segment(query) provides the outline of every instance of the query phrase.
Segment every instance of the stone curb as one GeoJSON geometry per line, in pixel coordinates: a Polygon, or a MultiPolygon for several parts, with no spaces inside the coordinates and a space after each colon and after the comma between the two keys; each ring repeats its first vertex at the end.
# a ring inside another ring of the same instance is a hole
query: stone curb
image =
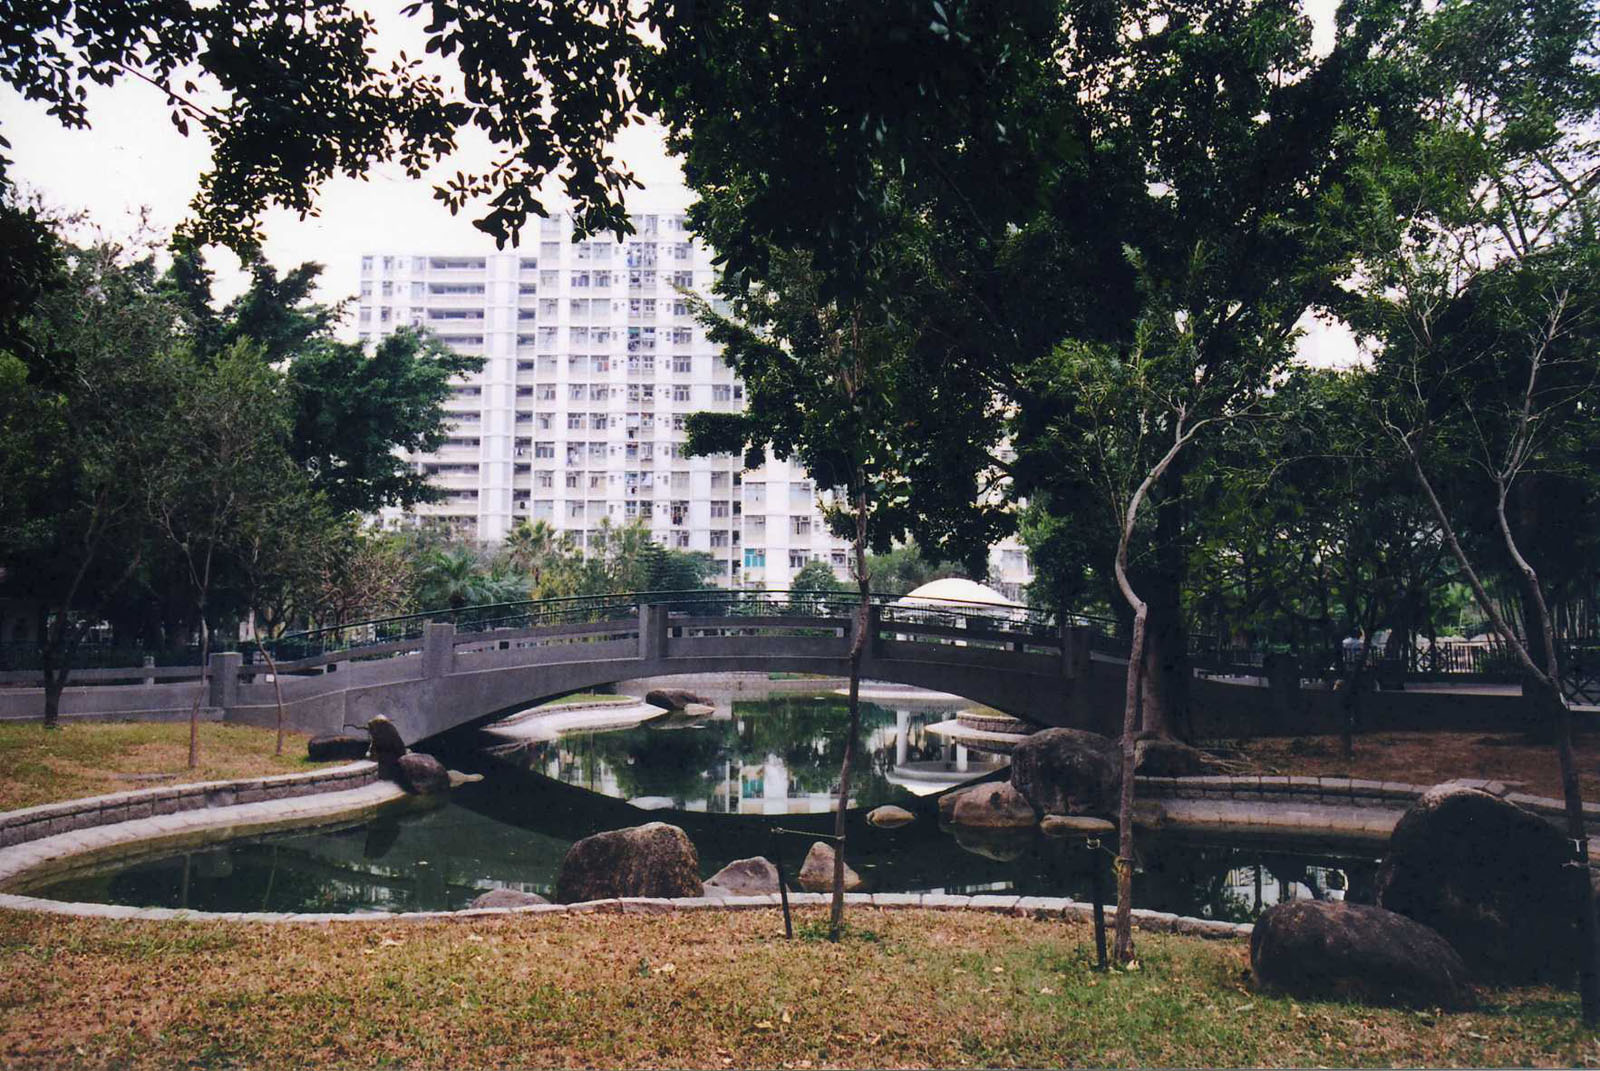
{"type": "Polygon", "coordinates": [[[377,765],[364,760],[353,763],[305,772],[235,780],[172,785],[78,799],[0,813],[0,850],[63,834],[164,815],[267,801],[274,801],[365,787],[377,780],[377,765]]]}
{"type": "Polygon", "coordinates": [[[138,854],[166,844],[183,844],[209,833],[229,837],[246,832],[286,826],[311,825],[366,812],[406,796],[405,792],[392,782],[374,780],[356,787],[291,798],[262,799],[256,802],[198,808],[156,814],[47,835],[0,850],[0,889],[42,866],[63,863],[82,855],[99,859],[138,854]]]}
{"type": "MultiPolygon", "coordinates": [[[[779,908],[778,893],[736,897],[662,898],[631,897],[584,902],[567,905],[553,904],[431,912],[312,914],[274,913],[225,913],[63,902],[0,892],[0,908],[82,918],[206,922],[239,922],[265,924],[397,923],[437,921],[463,921],[500,916],[570,917],[591,914],[673,914],[682,912],[772,910],[779,908]]],[[[1066,898],[941,894],[874,894],[846,893],[846,906],[882,910],[963,910],[1042,920],[1093,921],[1093,905],[1066,898]]],[[[1248,938],[1254,925],[1182,916],[1145,909],[1132,910],[1133,921],[1140,930],[1217,939],[1248,938]]],[[[792,907],[817,907],[832,902],[828,894],[799,892],[788,896],[792,907]]]]}
{"type": "MultiPolygon", "coordinates": [[[[1148,799],[1265,801],[1292,797],[1296,803],[1318,803],[1348,807],[1369,807],[1403,811],[1434,786],[1337,777],[1236,775],[1212,775],[1168,778],[1139,776],[1136,780],[1139,798],[1148,799]]],[[[1453,783],[1484,790],[1547,818],[1560,820],[1565,814],[1564,801],[1510,791],[1504,783],[1491,780],[1462,778],[1453,783]]],[[[1600,824],[1600,803],[1584,803],[1585,819],[1600,824]]]]}

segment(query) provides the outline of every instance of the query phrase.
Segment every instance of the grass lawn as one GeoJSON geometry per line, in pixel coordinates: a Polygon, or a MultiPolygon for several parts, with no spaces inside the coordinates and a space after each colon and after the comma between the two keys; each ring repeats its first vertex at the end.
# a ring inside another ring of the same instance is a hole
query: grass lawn
{"type": "MultiPolygon", "coordinates": [[[[1272,998],[1251,991],[1245,942],[1141,935],[1141,970],[1104,975],[1092,971],[1088,926],[985,915],[857,910],[852,936],[837,947],[815,937],[784,942],[777,912],[701,913],[659,917],[610,915],[320,926],[108,922],[0,913],[0,1064],[8,1067],[303,1066],[521,1067],[545,1066],[827,1067],[1141,1065],[1570,1065],[1600,1062],[1600,1045],[1577,1024],[1575,996],[1542,988],[1489,994],[1471,1013],[1438,1014],[1272,998]]],[[[807,908],[802,929],[821,933],[823,912],[807,908]]]]}
{"type": "Polygon", "coordinates": [[[219,723],[200,724],[200,768],[190,771],[187,765],[189,724],[142,722],[96,723],[65,723],[60,730],[46,731],[40,722],[0,722],[0,811],[88,796],[179,783],[292,773],[337,763],[310,763],[305,759],[307,734],[286,733],[284,757],[274,757],[275,730],[219,723]],[[171,779],[148,779],[141,775],[175,774],[171,779]]]}
{"type": "MultiPolygon", "coordinates": [[[[1521,783],[1523,791],[1559,799],[1561,795],[1559,765],[1553,744],[1528,744],[1520,733],[1442,732],[1374,732],[1356,736],[1353,760],[1342,758],[1342,743],[1338,735],[1242,740],[1235,742],[1242,756],[1264,774],[1344,776],[1429,785],[1456,778],[1484,778],[1521,783]]],[[[1600,801],[1600,738],[1585,735],[1574,741],[1584,799],[1600,801]]]]}
{"type": "Polygon", "coordinates": [[[642,702],[642,699],[625,695],[594,693],[575,693],[541,703],[536,709],[543,710],[567,706],[587,704],[596,702],[609,703],[620,703],[624,701],[637,702],[642,702]]]}

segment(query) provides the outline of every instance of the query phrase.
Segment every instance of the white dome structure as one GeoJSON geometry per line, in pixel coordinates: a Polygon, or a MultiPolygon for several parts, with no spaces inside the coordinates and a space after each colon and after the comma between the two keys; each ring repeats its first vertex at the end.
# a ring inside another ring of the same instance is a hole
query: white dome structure
{"type": "Polygon", "coordinates": [[[897,604],[910,606],[923,601],[940,600],[1007,606],[1013,605],[1000,593],[986,586],[965,578],[951,577],[932,581],[922,585],[902,597],[897,604]]]}

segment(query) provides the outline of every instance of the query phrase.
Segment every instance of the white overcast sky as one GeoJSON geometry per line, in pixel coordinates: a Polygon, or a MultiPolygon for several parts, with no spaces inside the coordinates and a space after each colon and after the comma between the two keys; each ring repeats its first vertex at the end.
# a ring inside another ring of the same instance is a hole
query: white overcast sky
{"type": "MultiPolygon", "coordinates": [[[[142,82],[126,77],[110,88],[90,87],[89,131],[70,131],[7,87],[0,87],[0,128],[12,144],[12,177],[26,190],[38,191],[50,207],[66,212],[83,211],[110,239],[125,240],[139,231],[141,217],[163,238],[182,220],[211,156],[202,136],[182,137],[171,124],[161,92],[142,82]]],[[[432,195],[433,182],[408,178],[397,166],[375,168],[367,180],[333,179],[320,192],[317,215],[302,219],[288,211],[274,210],[264,219],[266,256],[281,270],[309,260],[325,264],[320,299],[335,302],[356,292],[359,255],[370,250],[464,251],[494,248],[491,241],[471,227],[468,213],[453,217],[432,195]]],[[[665,152],[658,128],[631,127],[615,149],[649,187],[662,190],[682,184],[681,169],[665,152]]],[[[404,49],[410,56],[422,55],[422,19],[408,19],[398,12],[403,0],[376,0],[366,6],[378,23],[380,60],[404,49]]],[[[1315,364],[1349,362],[1355,351],[1347,332],[1307,319],[1300,355],[1315,364]]],[[[434,169],[438,175],[483,169],[491,157],[486,141],[463,139],[462,149],[434,169]]],[[[220,298],[231,297],[245,285],[236,258],[221,250],[209,252],[220,298]]],[[[1334,0],[1305,0],[1322,44],[1330,39],[1334,0]]],[[[448,78],[450,66],[441,62],[436,69],[448,78]]]]}

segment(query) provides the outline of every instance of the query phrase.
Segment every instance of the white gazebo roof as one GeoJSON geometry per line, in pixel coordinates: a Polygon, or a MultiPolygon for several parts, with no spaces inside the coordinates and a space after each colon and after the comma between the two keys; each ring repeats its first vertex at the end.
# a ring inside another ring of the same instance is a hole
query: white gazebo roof
{"type": "Polygon", "coordinates": [[[968,579],[953,577],[935,580],[918,587],[899,600],[899,605],[909,605],[928,600],[943,600],[1000,605],[1012,605],[1009,600],[993,589],[968,579]]]}

